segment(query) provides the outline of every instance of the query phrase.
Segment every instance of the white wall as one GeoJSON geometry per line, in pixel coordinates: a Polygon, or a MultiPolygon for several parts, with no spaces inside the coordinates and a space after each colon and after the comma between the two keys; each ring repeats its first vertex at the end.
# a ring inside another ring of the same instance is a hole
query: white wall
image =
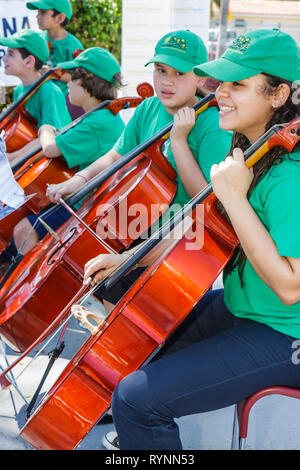
{"type": "Polygon", "coordinates": [[[168,0],[123,0],[122,48],[122,55],[121,60],[123,80],[129,85],[123,91],[123,95],[136,94],[136,88],[137,84],[143,81],[149,81],[152,85],[152,64],[145,68],[144,65],[154,54],[155,45],[161,37],[171,31],[182,29],[189,29],[199,35],[207,45],[209,22],[209,0],[168,0]]]}

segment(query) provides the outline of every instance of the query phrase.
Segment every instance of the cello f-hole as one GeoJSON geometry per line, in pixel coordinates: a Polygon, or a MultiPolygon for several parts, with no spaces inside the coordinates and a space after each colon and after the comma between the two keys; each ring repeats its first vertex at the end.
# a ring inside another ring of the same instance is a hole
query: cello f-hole
{"type": "Polygon", "coordinates": [[[49,266],[53,264],[56,261],[51,259],[56,255],[57,251],[58,252],[70,241],[75,234],[78,228],[74,227],[70,230],[71,235],[60,245],[59,246],[51,255],[47,261],[47,265],[49,266]]]}

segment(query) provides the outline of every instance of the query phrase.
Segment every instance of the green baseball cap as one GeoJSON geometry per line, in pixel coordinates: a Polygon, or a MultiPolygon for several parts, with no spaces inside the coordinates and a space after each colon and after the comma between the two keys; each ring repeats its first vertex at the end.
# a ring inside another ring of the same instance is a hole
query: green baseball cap
{"type": "Polygon", "coordinates": [[[72,15],[72,8],[70,2],[67,0],[42,0],[38,1],[32,2],[27,2],[26,5],[27,8],[32,10],[41,9],[54,9],[60,12],[60,13],[64,13],[69,20],[71,20],[70,19],[72,15]]]}
{"type": "Polygon", "coordinates": [[[155,47],[155,55],[150,61],[145,64],[145,66],[155,62],[166,64],[182,72],[187,72],[192,71],[193,67],[208,60],[207,50],[203,42],[199,36],[189,30],[180,30],[178,31],[170,32],[162,37],[155,47]]]}
{"type": "Polygon", "coordinates": [[[7,47],[14,48],[24,48],[32,54],[43,62],[47,61],[49,57],[49,49],[47,43],[41,36],[38,32],[29,29],[25,29],[18,32],[7,38],[0,38],[0,44],[7,47]]]}
{"type": "Polygon", "coordinates": [[[290,35],[273,28],[274,29],[263,29],[250,31],[241,35],[236,39],[232,43],[220,58],[210,62],[200,64],[193,68],[195,74],[201,76],[209,76],[221,81],[236,81],[251,77],[260,73],[265,73],[291,81],[295,81],[300,79],[300,52],[296,42],[290,35]]]}
{"type": "Polygon", "coordinates": [[[98,47],[92,47],[81,52],[74,60],[57,64],[57,67],[65,70],[72,69],[79,67],[82,67],[89,71],[95,75],[106,80],[111,83],[115,84],[114,76],[116,73],[120,73],[120,66],[117,60],[108,50],[98,47]]]}

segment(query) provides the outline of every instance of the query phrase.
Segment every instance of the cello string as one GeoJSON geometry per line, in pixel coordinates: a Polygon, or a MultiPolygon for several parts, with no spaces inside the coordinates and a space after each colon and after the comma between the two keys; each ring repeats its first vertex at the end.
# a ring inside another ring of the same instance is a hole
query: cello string
{"type": "MultiPolygon", "coordinates": [[[[215,93],[211,93],[206,97],[202,100],[199,100],[199,101],[195,107],[197,114],[199,114],[204,106],[215,97],[215,93]],[[196,109],[200,106],[200,109],[196,109]]],[[[164,127],[157,135],[153,136],[156,137],[163,131],[164,136],[162,137],[167,138],[171,127],[172,127],[172,123],[164,127]]],[[[45,217],[52,214],[55,210],[58,210],[59,206],[57,203],[54,207],[50,207],[43,215],[43,217],[45,217]]],[[[19,249],[17,254],[19,254],[24,246],[30,235],[30,231],[26,240],[24,240],[24,241],[19,249]]],[[[98,238],[96,234],[95,237],[100,243],[104,244],[106,243],[102,240],[101,242],[98,238]]],[[[33,230],[35,226],[35,223],[32,228],[33,230]]],[[[106,248],[108,249],[107,245],[106,248]]]]}
{"type": "MultiPolygon", "coordinates": [[[[120,159],[119,159],[92,178],[87,182],[77,191],[72,195],[68,197],[68,203],[72,206],[83,198],[87,193],[91,191],[96,187],[98,187],[111,176],[126,165],[151,147],[153,144],[161,139],[167,139],[174,123],[172,120],[170,123],[166,125],[153,135],[138,145],[132,150],[127,153],[120,159]]],[[[214,102],[215,93],[211,93],[191,107],[199,113],[208,108],[210,102],[214,102]]]]}
{"type": "Polygon", "coordinates": [[[112,254],[117,254],[117,251],[110,247],[102,238],[98,236],[97,232],[93,231],[75,211],[73,211],[71,207],[61,198],[60,197],[60,202],[71,214],[72,215],[86,228],[89,233],[91,233],[94,238],[112,254]]]}
{"type": "MultiPolygon", "coordinates": [[[[247,158],[255,152],[258,148],[262,141],[266,142],[266,138],[269,138],[270,135],[273,131],[273,134],[278,132],[278,130],[272,129],[277,126],[273,126],[263,137],[263,139],[259,139],[259,142],[257,142],[251,146],[249,148],[245,153],[245,159],[247,156],[247,158]]],[[[192,203],[191,201],[184,206],[184,208],[189,208],[187,209],[191,210],[194,202],[200,202],[199,198],[199,194],[192,199],[192,203]]],[[[154,238],[157,233],[162,234],[164,235],[164,231],[162,229],[158,229],[152,237],[150,237],[150,241],[154,238]]],[[[119,265],[109,273],[110,275],[117,271],[123,263],[119,265]]],[[[186,215],[184,210],[182,210],[176,213],[172,219],[173,220],[180,212],[182,213],[183,212],[185,216],[186,215]]],[[[130,258],[128,259],[136,257],[134,256],[143,250],[139,249],[138,249],[133,256],[129,257],[130,258]]],[[[169,221],[163,225],[163,229],[167,226],[169,227],[169,221]]],[[[207,189],[211,190],[211,185],[207,185],[207,189]]],[[[149,243],[147,239],[142,246],[149,243]]],[[[205,190],[200,193],[201,198],[203,193],[205,193],[205,190]]],[[[127,260],[123,262],[125,264],[129,261],[127,260]]],[[[282,125],[276,128],[285,126],[283,125],[285,124],[281,124],[282,125]]],[[[95,285],[99,287],[98,283],[95,285]]],[[[99,284],[101,285],[104,280],[99,284]]],[[[177,219],[176,222],[177,224],[177,219]]]]}
{"type": "MultiPolygon", "coordinates": [[[[164,239],[166,234],[170,232],[173,228],[175,226],[189,214],[193,211],[196,206],[204,201],[208,195],[209,195],[213,192],[211,183],[210,183],[189,201],[160,228],[133,254],[131,258],[122,263],[124,269],[120,268],[119,272],[116,272],[115,276],[111,276],[105,285],[106,288],[110,288],[117,282],[137,263],[146,256],[146,254],[154,248],[158,244],[160,240],[164,239]]],[[[277,134],[280,130],[291,123],[284,123],[280,124],[276,124],[273,126],[262,136],[244,152],[244,155],[246,162],[260,150],[273,135],[277,134]]],[[[259,154],[259,158],[263,157],[259,154]]],[[[255,161],[250,164],[255,164],[255,161]]]]}

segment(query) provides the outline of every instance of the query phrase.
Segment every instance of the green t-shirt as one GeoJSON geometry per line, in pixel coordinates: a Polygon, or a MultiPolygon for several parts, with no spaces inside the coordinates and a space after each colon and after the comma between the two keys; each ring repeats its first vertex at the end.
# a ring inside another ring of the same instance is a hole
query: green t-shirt
{"type": "MultiPolygon", "coordinates": [[[[85,49],[80,41],[80,40],[70,33],[68,33],[67,37],[63,39],[59,40],[53,40],[48,37],[47,31],[42,31],[41,35],[46,41],[51,43],[51,47],[50,56],[48,60],[47,65],[54,67],[61,62],[69,61],[73,59],[72,53],[77,49],[85,49]]],[[[68,95],[68,88],[66,83],[59,80],[53,80],[60,88],[63,91],[64,95],[68,95]]]]}
{"type": "MultiPolygon", "coordinates": [[[[287,256],[300,259],[300,207],[298,203],[300,196],[300,151],[291,154],[291,158],[299,160],[295,162],[290,160],[288,155],[284,157],[284,161],[280,164],[273,167],[259,182],[250,196],[249,202],[270,234],[276,245],[280,256],[287,256]]],[[[282,303],[272,290],[258,276],[247,260],[242,276],[243,282],[242,288],[236,268],[231,274],[224,272],[224,295],[226,307],[237,317],[248,318],[268,325],[276,330],[300,339],[300,302],[288,306],[282,303]]]]}
{"type": "MultiPolygon", "coordinates": [[[[70,123],[72,119],[67,108],[65,97],[61,90],[50,80],[43,83],[40,87],[25,104],[25,109],[32,117],[36,119],[38,128],[45,124],[49,124],[53,126],[57,129],[60,129],[70,123]]],[[[15,88],[13,97],[15,101],[30,88],[31,85],[25,87],[22,83],[15,88]]]]}
{"type": "Polygon", "coordinates": [[[101,109],[96,111],[92,112],[74,127],[70,129],[65,133],[55,137],[55,141],[70,168],[78,166],[80,170],[86,167],[97,159],[102,156],[110,150],[121,134],[125,126],[119,114],[115,115],[107,109],[101,109]]]}
{"type": "MultiPolygon", "coordinates": [[[[195,125],[190,133],[188,137],[188,144],[203,173],[205,178],[210,182],[210,168],[214,163],[218,163],[224,159],[230,149],[232,137],[232,133],[219,129],[219,115],[217,107],[212,107],[197,116],[195,125]]],[[[137,107],[133,116],[129,122],[120,138],[113,149],[123,156],[132,150],[138,145],[157,133],[160,130],[169,123],[173,121],[173,116],[167,112],[157,97],[152,97],[145,100],[137,107]]],[[[190,198],[183,185],[178,175],[176,179],[177,185],[177,191],[174,199],[171,205],[179,204],[181,207],[188,202],[190,198]]],[[[164,145],[163,152],[171,165],[177,171],[173,155],[171,151],[170,141],[168,138],[164,145]]]]}

